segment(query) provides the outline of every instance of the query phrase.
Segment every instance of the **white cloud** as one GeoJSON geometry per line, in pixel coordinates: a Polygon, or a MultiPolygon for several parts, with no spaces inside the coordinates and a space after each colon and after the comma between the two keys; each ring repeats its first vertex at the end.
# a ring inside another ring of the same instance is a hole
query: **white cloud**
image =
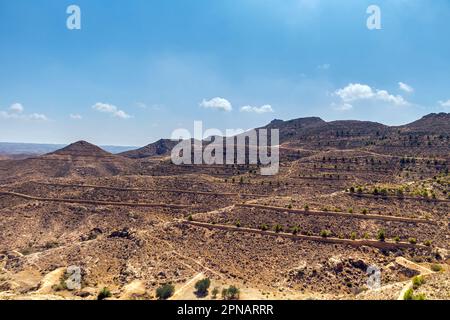
{"type": "Polygon", "coordinates": [[[23,113],[25,108],[19,103],[15,103],[9,107],[8,111],[0,111],[0,118],[3,119],[24,120],[46,121],[48,120],[47,116],[43,114],[38,113],[26,114],[23,113]]]}
{"type": "Polygon", "coordinates": [[[320,70],[326,70],[330,69],[331,65],[329,64],[321,64],[323,65],[319,65],[317,68],[320,70]]]}
{"type": "Polygon", "coordinates": [[[11,112],[18,113],[22,113],[24,110],[24,106],[23,108],[22,104],[18,103],[15,103],[11,105],[9,109],[11,112]]]}
{"type": "Polygon", "coordinates": [[[264,105],[260,107],[244,106],[239,110],[242,112],[251,112],[259,114],[268,113],[273,113],[274,111],[271,105],[264,105]]]}
{"type": "Polygon", "coordinates": [[[442,107],[449,108],[450,108],[450,99],[446,101],[439,101],[439,103],[442,107]]]}
{"type": "Polygon", "coordinates": [[[49,119],[43,114],[34,113],[29,115],[28,114],[28,119],[33,120],[47,121],[49,119]]]}
{"type": "Polygon", "coordinates": [[[405,92],[409,93],[413,93],[414,92],[414,88],[413,88],[409,85],[405,83],[401,82],[397,83],[399,84],[399,88],[405,92]]]}
{"type": "Polygon", "coordinates": [[[398,106],[405,106],[410,104],[402,96],[398,95],[391,95],[388,91],[384,90],[373,89],[369,86],[364,84],[350,84],[344,88],[335,91],[335,95],[339,96],[343,102],[347,103],[360,100],[371,100],[382,101],[398,106]]]}
{"type": "Polygon", "coordinates": [[[334,109],[338,111],[348,111],[353,109],[353,105],[352,105],[348,103],[343,103],[339,104],[333,103],[331,105],[333,108],[334,109]]]}
{"type": "Polygon", "coordinates": [[[91,107],[95,110],[100,111],[98,112],[108,113],[115,117],[123,119],[128,119],[132,117],[122,110],[119,109],[115,106],[110,104],[102,103],[99,102],[94,105],[91,107]]]}
{"type": "Polygon", "coordinates": [[[223,98],[217,97],[210,100],[206,100],[204,99],[200,104],[201,107],[206,108],[215,109],[229,112],[230,111],[232,110],[232,106],[230,102],[223,98]]]}
{"type": "Polygon", "coordinates": [[[78,114],[70,114],[69,117],[74,120],[81,120],[82,118],[82,116],[78,114]]]}

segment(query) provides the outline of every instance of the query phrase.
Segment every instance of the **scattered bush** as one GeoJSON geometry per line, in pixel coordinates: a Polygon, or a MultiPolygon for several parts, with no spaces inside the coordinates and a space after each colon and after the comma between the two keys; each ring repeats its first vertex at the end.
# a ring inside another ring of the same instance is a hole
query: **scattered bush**
{"type": "Polygon", "coordinates": [[[331,234],[331,231],[327,230],[323,230],[320,232],[320,236],[324,238],[328,238],[331,234]]]}
{"type": "Polygon", "coordinates": [[[265,231],[267,231],[269,228],[267,224],[263,224],[260,226],[260,230],[265,231]]]}
{"type": "Polygon", "coordinates": [[[414,292],[412,288],[409,289],[404,293],[403,300],[413,300],[414,294],[414,292]]]}
{"type": "Polygon", "coordinates": [[[240,296],[240,291],[237,287],[233,285],[226,289],[225,287],[222,291],[222,298],[225,300],[238,300],[240,296]]]}
{"type": "Polygon", "coordinates": [[[415,238],[409,238],[408,240],[410,244],[415,244],[413,245],[417,244],[417,239],[415,238]]]}
{"type": "Polygon", "coordinates": [[[412,281],[413,285],[413,289],[417,289],[424,283],[424,279],[423,276],[422,276],[418,275],[420,276],[415,276],[412,281]]]}
{"type": "Polygon", "coordinates": [[[439,272],[443,270],[442,266],[441,266],[437,264],[432,264],[431,266],[431,270],[434,272],[439,272]]]}
{"type": "Polygon", "coordinates": [[[212,299],[216,299],[217,297],[217,293],[218,295],[219,291],[218,287],[215,287],[212,291],[212,299]]]}
{"type": "Polygon", "coordinates": [[[306,204],[304,207],[305,212],[306,211],[309,211],[309,205],[306,204]]]}
{"type": "Polygon", "coordinates": [[[397,237],[394,237],[394,241],[397,243],[401,242],[400,241],[400,237],[399,236],[395,236],[397,237]]]}
{"type": "Polygon", "coordinates": [[[235,224],[236,227],[240,228],[241,227],[241,223],[240,220],[237,220],[235,224]]]}
{"type": "Polygon", "coordinates": [[[352,232],[350,236],[351,241],[352,240],[356,240],[357,238],[357,233],[356,232],[352,232]]]}
{"type": "Polygon", "coordinates": [[[193,221],[193,217],[191,213],[188,217],[188,221],[193,221]]]}
{"type": "Polygon", "coordinates": [[[210,286],[211,282],[209,278],[205,278],[196,282],[195,286],[196,292],[195,292],[197,296],[202,297],[206,296],[208,294],[208,290],[210,286]]]}
{"type": "Polygon", "coordinates": [[[432,245],[432,241],[428,240],[425,240],[424,243],[424,245],[430,247],[432,245]]]}
{"type": "Polygon", "coordinates": [[[174,294],[175,288],[172,284],[166,284],[156,289],[156,297],[160,300],[165,300],[169,298],[174,294]]]}
{"type": "Polygon", "coordinates": [[[295,226],[297,227],[293,227],[292,229],[292,233],[293,235],[297,235],[298,234],[300,230],[299,231],[299,227],[295,226]]]}
{"type": "Polygon", "coordinates": [[[277,233],[279,233],[283,231],[283,227],[279,224],[276,224],[274,227],[274,231],[277,233]]]}
{"type": "Polygon", "coordinates": [[[97,300],[103,300],[107,298],[110,298],[112,295],[110,291],[107,287],[104,287],[99,293],[97,297],[97,300]]]}
{"type": "Polygon", "coordinates": [[[385,232],[384,230],[379,230],[377,234],[377,240],[381,241],[385,241],[386,237],[385,232]]]}
{"type": "Polygon", "coordinates": [[[362,212],[362,214],[366,214],[364,215],[368,214],[368,210],[367,209],[363,209],[362,212]]]}

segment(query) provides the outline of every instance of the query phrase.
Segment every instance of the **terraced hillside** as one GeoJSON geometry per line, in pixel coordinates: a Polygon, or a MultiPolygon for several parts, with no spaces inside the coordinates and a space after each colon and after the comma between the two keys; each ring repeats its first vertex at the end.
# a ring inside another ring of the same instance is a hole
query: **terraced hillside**
{"type": "Polygon", "coordinates": [[[242,299],[399,299],[410,289],[414,276],[423,275],[423,283],[412,290],[431,299],[449,299],[450,234],[449,230],[450,188],[449,164],[450,158],[450,114],[432,114],[411,124],[399,127],[390,127],[377,123],[346,121],[326,122],[316,117],[287,121],[275,120],[266,127],[280,129],[281,172],[274,176],[261,176],[257,165],[173,165],[168,158],[173,145],[164,140],[134,152],[114,155],[86,142],[79,142],[47,155],[19,160],[0,160],[0,299],[95,299],[104,287],[111,291],[111,299],[156,299],[155,290],[168,282],[175,286],[175,299],[197,299],[190,284],[204,277],[210,277],[213,287],[222,289],[233,284],[240,289],[242,299]],[[66,285],[71,265],[79,268],[82,279],[79,288],[71,288],[66,285]],[[381,271],[380,288],[370,286],[370,270],[381,271]]]}

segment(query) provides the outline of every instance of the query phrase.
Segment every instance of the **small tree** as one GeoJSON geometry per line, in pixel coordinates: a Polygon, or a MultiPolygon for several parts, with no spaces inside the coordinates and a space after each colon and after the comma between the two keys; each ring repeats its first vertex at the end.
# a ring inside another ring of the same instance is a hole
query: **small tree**
{"type": "Polygon", "coordinates": [[[205,278],[196,282],[195,287],[196,291],[196,295],[202,297],[206,296],[208,294],[208,290],[210,286],[211,282],[209,278],[205,278]]]}
{"type": "Polygon", "coordinates": [[[188,217],[188,221],[193,221],[193,217],[191,213],[188,217]]]}
{"type": "Polygon", "coordinates": [[[237,220],[235,224],[236,227],[240,228],[241,227],[241,223],[240,220],[237,220]]]}
{"type": "Polygon", "coordinates": [[[356,232],[352,232],[350,236],[351,240],[356,240],[357,236],[357,233],[356,232]]]}
{"type": "Polygon", "coordinates": [[[169,298],[174,294],[175,288],[172,284],[165,284],[156,289],[156,297],[160,300],[165,300],[169,298]]]}

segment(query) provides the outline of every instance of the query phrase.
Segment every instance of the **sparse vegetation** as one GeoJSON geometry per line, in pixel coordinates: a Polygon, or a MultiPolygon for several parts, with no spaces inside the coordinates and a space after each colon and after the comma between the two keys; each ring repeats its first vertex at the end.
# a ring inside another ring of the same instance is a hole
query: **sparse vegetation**
{"type": "Polygon", "coordinates": [[[112,295],[110,291],[107,287],[103,287],[105,288],[102,288],[97,297],[97,300],[103,300],[111,297],[112,295]]]}
{"type": "Polygon", "coordinates": [[[240,291],[236,286],[232,285],[228,288],[224,288],[222,291],[222,298],[225,300],[238,300],[240,297],[240,291]]]}
{"type": "Polygon", "coordinates": [[[382,228],[382,230],[379,230],[377,234],[377,240],[382,241],[382,242],[385,241],[386,237],[385,232],[382,228]]]}
{"type": "Polygon", "coordinates": [[[208,292],[211,282],[209,278],[204,278],[204,279],[197,281],[195,285],[196,292],[195,292],[197,296],[201,297],[205,297],[208,293],[208,292]]]}
{"type": "Polygon", "coordinates": [[[174,293],[175,291],[175,287],[171,284],[164,284],[156,289],[156,297],[160,300],[166,300],[171,297],[174,293]]]}

